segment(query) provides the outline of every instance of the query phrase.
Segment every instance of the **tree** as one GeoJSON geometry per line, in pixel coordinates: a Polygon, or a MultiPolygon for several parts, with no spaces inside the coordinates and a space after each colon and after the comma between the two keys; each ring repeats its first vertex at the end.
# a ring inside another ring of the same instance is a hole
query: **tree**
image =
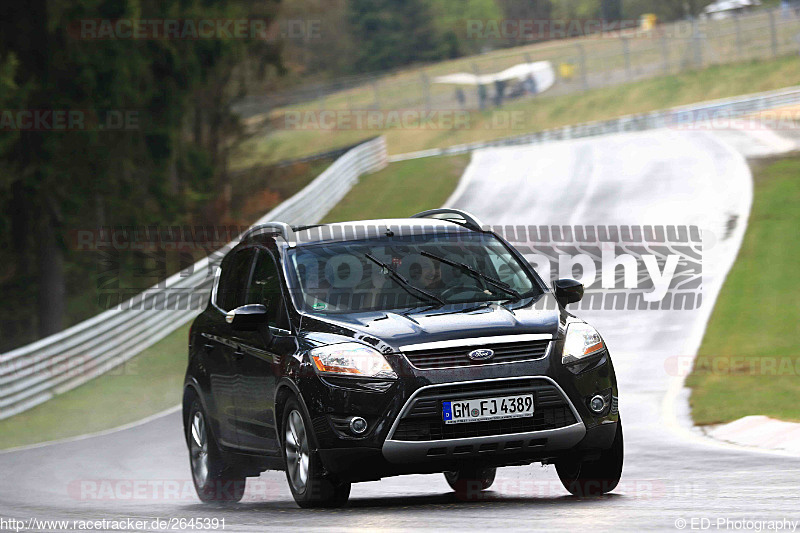
{"type": "Polygon", "coordinates": [[[358,45],[352,68],[357,72],[369,72],[385,70],[412,63],[437,60],[446,56],[446,50],[441,36],[434,23],[430,3],[424,0],[350,0],[348,17],[354,40],[358,45]]]}
{"type": "Polygon", "coordinates": [[[323,77],[319,75],[342,73],[352,70],[352,60],[356,47],[348,24],[349,0],[293,0],[282,4],[279,17],[280,22],[287,27],[307,25],[308,31],[301,35],[296,35],[286,40],[282,52],[284,62],[295,76],[285,81],[297,83],[301,80],[306,83],[311,79],[323,77]]]}
{"type": "Polygon", "coordinates": [[[622,4],[621,0],[601,0],[601,19],[608,21],[616,21],[622,19],[622,4]]]}
{"type": "MultiPolygon", "coordinates": [[[[552,16],[553,8],[552,4],[550,0],[497,0],[503,12],[503,16],[507,19],[515,21],[543,21],[550,20],[552,16]]],[[[524,35],[512,35],[506,44],[508,46],[517,46],[525,43],[527,40],[524,35]]]]}
{"type": "Polygon", "coordinates": [[[485,39],[469,35],[468,29],[470,21],[480,21],[486,24],[490,21],[500,21],[504,16],[509,17],[500,8],[495,0],[436,0],[430,4],[434,17],[435,25],[445,41],[445,54],[451,58],[480,52],[487,43],[485,39]]]}
{"type": "Polygon", "coordinates": [[[56,332],[64,325],[68,276],[84,289],[91,262],[68,248],[66,238],[70,229],[115,225],[169,224],[187,221],[194,191],[219,192],[225,185],[225,146],[237,123],[229,107],[236,94],[234,70],[249,56],[258,56],[262,61],[277,64],[279,43],[254,37],[245,39],[227,38],[222,34],[206,38],[87,39],[75,34],[76,24],[88,20],[208,20],[273,19],[278,0],[248,1],[163,0],[156,2],[133,0],[33,0],[27,3],[5,2],[0,17],[0,81],[5,109],[80,112],[87,127],[66,130],[11,128],[0,131],[0,159],[5,174],[0,183],[0,199],[4,207],[3,238],[13,245],[14,272],[6,276],[17,289],[36,287],[38,306],[36,321],[40,336],[56,332]],[[117,130],[101,129],[110,113],[131,111],[136,115],[136,126],[117,130]]]}
{"type": "Polygon", "coordinates": [[[601,13],[601,3],[596,0],[562,0],[564,1],[554,3],[552,9],[553,17],[559,19],[571,20],[582,19],[596,19],[600,17],[601,13]]]}

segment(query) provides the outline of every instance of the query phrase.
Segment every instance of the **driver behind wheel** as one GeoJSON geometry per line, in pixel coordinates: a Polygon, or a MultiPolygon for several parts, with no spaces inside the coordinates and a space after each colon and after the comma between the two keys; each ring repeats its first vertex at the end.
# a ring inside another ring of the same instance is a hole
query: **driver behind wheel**
{"type": "Polygon", "coordinates": [[[412,282],[420,288],[429,289],[435,289],[440,290],[445,288],[446,286],[442,279],[442,274],[440,265],[426,258],[421,258],[421,260],[413,262],[409,268],[409,275],[412,282]]]}

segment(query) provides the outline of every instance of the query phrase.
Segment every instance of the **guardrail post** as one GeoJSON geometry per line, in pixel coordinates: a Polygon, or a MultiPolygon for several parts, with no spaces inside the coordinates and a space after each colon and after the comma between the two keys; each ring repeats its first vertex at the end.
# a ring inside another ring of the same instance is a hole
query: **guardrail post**
{"type": "Polygon", "coordinates": [[[628,38],[623,35],[620,36],[622,45],[622,49],[624,57],[625,63],[626,76],[628,81],[632,81],[632,74],[628,38]]]}
{"type": "Polygon", "coordinates": [[[737,13],[734,17],[736,37],[737,58],[742,59],[743,51],[743,46],[741,32],[741,24],[740,17],[737,13]]]}
{"type": "Polygon", "coordinates": [[[325,109],[326,94],[322,86],[319,87],[318,93],[319,109],[325,109]]]}
{"type": "Polygon", "coordinates": [[[585,50],[582,44],[578,43],[577,42],[576,47],[578,51],[579,65],[581,79],[583,90],[588,90],[589,86],[588,80],[588,76],[586,64],[586,55],[585,50]]]}
{"type": "Polygon", "coordinates": [[[423,99],[425,103],[426,111],[431,111],[431,104],[430,83],[429,79],[426,73],[423,71],[420,76],[421,76],[422,89],[423,93],[423,99]]]}
{"type": "Polygon", "coordinates": [[[374,98],[374,107],[376,110],[380,110],[381,108],[378,84],[377,80],[373,80],[371,83],[373,88],[374,98]]]}
{"type": "MultiPolygon", "coordinates": [[[[476,94],[478,101],[479,109],[484,110],[487,104],[488,95],[484,86],[480,83],[476,81],[476,94]]],[[[474,73],[476,77],[480,76],[480,71],[477,63],[472,62],[472,68],[474,73]]]]}
{"type": "Polygon", "coordinates": [[[701,36],[697,22],[697,21],[694,17],[691,22],[692,28],[692,45],[694,57],[694,66],[697,68],[701,68],[703,65],[702,36],[701,36]]]}

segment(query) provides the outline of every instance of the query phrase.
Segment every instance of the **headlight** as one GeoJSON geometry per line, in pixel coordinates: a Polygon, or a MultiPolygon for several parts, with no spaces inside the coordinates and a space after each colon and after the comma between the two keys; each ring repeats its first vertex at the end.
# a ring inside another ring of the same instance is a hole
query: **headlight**
{"type": "Polygon", "coordinates": [[[309,354],[318,371],[326,373],[344,374],[380,378],[394,379],[398,377],[381,353],[374,349],[359,343],[347,342],[311,349],[309,354]]]}
{"type": "Polygon", "coordinates": [[[568,325],[562,357],[562,363],[567,364],[574,363],[586,357],[604,350],[605,346],[598,332],[588,324],[580,322],[574,322],[568,325]]]}

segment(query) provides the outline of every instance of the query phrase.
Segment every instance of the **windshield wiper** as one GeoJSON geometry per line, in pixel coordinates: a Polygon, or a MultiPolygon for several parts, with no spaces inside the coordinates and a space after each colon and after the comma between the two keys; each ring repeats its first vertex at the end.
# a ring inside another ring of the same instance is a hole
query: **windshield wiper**
{"type": "Polygon", "coordinates": [[[464,263],[459,263],[439,256],[426,251],[421,251],[420,254],[459,269],[477,279],[480,279],[502,291],[513,296],[517,301],[523,298],[522,294],[512,288],[507,284],[499,280],[485,274],[464,263]]]}
{"type": "Polygon", "coordinates": [[[435,295],[413,285],[404,277],[388,265],[382,262],[370,254],[365,254],[366,258],[373,262],[383,269],[384,273],[388,274],[388,275],[410,294],[420,299],[429,301],[430,302],[435,302],[440,306],[446,305],[445,301],[435,295]]]}

